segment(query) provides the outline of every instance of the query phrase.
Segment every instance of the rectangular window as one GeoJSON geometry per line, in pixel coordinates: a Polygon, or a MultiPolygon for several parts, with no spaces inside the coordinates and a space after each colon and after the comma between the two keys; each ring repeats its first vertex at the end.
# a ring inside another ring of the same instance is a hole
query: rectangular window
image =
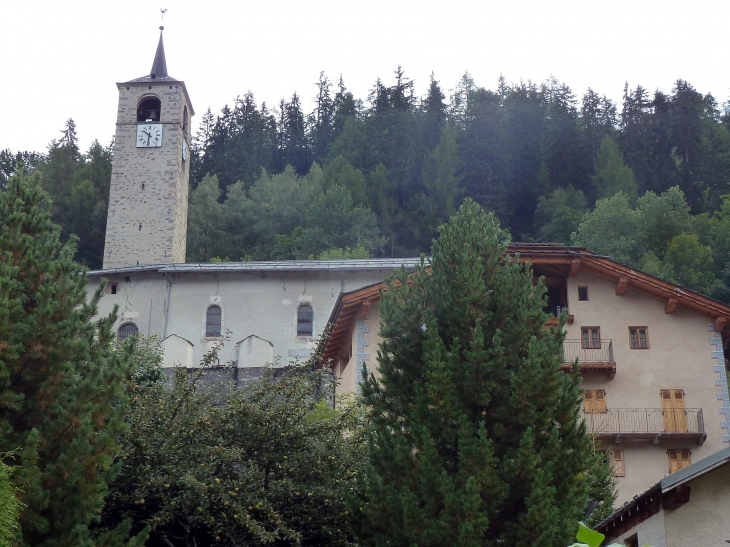
{"type": "Polygon", "coordinates": [[[589,300],[588,293],[588,287],[586,286],[581,286],[579,287],[578,288],[578,295],[579,301],[587,301],[589,300]]]}
{"type": "Polygon", "coordinates": [[[607,413],[606,394],[605,390],[599,389],[591,389],[584,392],[584,411],[587,413],[607,413]]]}
{"type": "Polygon", "coordinates": [[[600,349],[600,331],[599,327],[582,327],[581,329],[582,349],[600,349]]]}
{"type": "Polygon", "coordinates": [[[613,469],[614,476],[619,477],[624,477],[625,475],[624,453],[622,449],[611,449],[611,461],[613,469]]]}
{"type": "Polygon", "coordinates": [[[670,449],[666,452],[668,453],[669,467],[669,472],[674,473],[691,465],[691,453],[689,449],[670,449]]]}
{"type": "Polygon", "coordinates": [[[630,345],[630,349],[649,349],[648,336],[648,331],[647,327],[629,327],[630,345]]]}

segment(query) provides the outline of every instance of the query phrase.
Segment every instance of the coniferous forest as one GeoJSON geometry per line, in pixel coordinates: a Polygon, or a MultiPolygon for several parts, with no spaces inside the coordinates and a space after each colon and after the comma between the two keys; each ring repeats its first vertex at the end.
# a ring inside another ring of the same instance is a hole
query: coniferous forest
{"type": "MultiPolygon", "coordinates": [[[[412,256],[428,250],[438,228],[468,196],[495,213],[516,241],[543,241],[578,245],[729,303],[730,297],[730,105],[698,92],[688,81],[678,80],[672,89],[651,91],[626,84],[621,105],[589,88],[581,97],[555,78],[543,83],[498,81],[495,90],[482,87],[466,73],[454,87],[446,87],[432,76],[426,96],[416,96],[413,83],[399,66],[394,75],[376,81],[367,97],[354,97],[341,79],[336,83],[323,74],[306,100],[296,93],[275,105],[259,104],[250,91],[216,113],[205,111],[192,144],[188,248],[188,261],[412,256]]],[[[0,151],[0,185],[19,169],[41,172],[44,186],[54,199],[54,220],[62,226],[62,236],[79,235],[77,259],[94,268],[101,267],[112,150],[95,141],[86,153],[80,150],[73,121],[68,120],[61,139],[52,141],[46,152],[0,151]]]]}

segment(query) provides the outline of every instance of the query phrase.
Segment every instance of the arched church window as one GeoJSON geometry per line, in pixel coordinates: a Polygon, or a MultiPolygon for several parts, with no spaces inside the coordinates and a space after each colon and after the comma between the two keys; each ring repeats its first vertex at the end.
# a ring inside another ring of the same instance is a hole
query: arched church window
{"type": "Polygon", "coordinates": [[[117,335],[118,340],[123,341],[130,337],[138,334],[139,330],[137,326],[133,323],[124,323],[118,328],[117,335]]]}
{"type": "Polygon", "coordinates": [[[150,121],[155,122],[160,121],[161,102],[159,98],[154,96],[143,98],[138,105],[137,112],[137,122],[148,122],[150,121]]]}
{"type": "Polygon", "coordinates": [[[217,337],[221,336],[222,312],[221,307],[214,305],[208,308],[206,314],[206,337],[217,337]]]}
{"type": "Polygon", "coordinates": [[[309,305],[305,304],[300,306],[299,306],[297,314],[297,336],[313,336],[313,308],[309,305]]]}
{"type": "Polygon", "coordinates": [[[188,131],[187,133],[188,127],[188,111],[187,106],[184,107],[183,118],[183,124],[182,122],[183,128],[183,135],[187,137],[188,131]]]}

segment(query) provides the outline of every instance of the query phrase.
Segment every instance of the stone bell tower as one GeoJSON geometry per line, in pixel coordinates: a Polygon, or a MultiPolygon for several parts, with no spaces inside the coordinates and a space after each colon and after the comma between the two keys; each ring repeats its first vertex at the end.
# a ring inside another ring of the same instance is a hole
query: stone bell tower
{"type": "Polygon", "coordinates": [[[150,264],[185,262],[189,181],[189,166],[190,120],[194,113],[184,82],[168,76],[161,27],[159,42],[150,74],[127,82],[118,83],[119,97],[103,264],[104,269],[150,264]]]}

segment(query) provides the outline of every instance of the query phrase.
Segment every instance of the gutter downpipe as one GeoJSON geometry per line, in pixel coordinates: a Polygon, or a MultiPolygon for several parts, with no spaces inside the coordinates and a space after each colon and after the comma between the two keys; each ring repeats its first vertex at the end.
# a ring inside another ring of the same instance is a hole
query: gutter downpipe
{"type": "Polygon", "coordinates": [[[163,335],[162,340],[164,341],[166,338],[167,327],[169,314],[170,298],[172,283],[166,272],[163,272],[167,283],[166,296],[164,308],[164,312],[163,335]]]}

